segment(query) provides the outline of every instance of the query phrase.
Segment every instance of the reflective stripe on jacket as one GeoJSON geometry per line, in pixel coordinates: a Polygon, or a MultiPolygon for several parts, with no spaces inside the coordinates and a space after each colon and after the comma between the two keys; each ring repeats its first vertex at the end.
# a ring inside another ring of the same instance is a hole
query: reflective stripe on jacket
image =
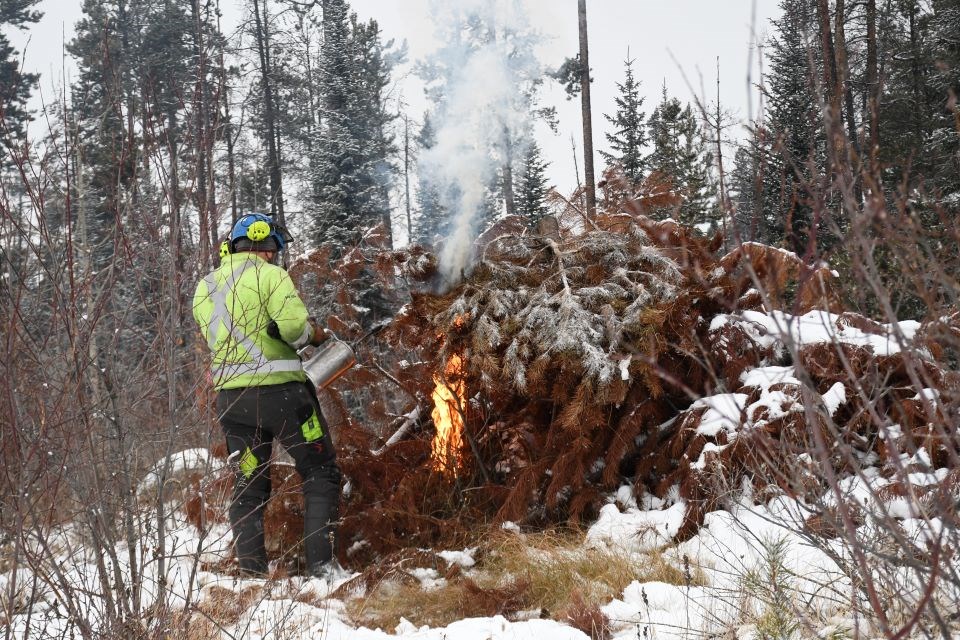
{"type": "Polygon", "coordinates": [[[223,389],[271,385],[305,380],[300,361],[292,345],[306,344],[312,331],[308,319],[308,312],[286,271],[249,252],[242,252],[224,257],[219,267],[198,283],[193,302],[193,315],[212,353],[212,375],[215,389],[223,389]],[[266,329],[271,320],[277,324],[282,340],[270,337],[266,329]]]}

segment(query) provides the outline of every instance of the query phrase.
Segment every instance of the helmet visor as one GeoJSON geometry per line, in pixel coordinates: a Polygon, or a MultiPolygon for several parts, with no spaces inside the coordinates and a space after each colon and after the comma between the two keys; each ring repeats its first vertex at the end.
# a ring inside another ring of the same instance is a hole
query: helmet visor
{"type": "Polygon", "coordinates": [[[274,232],[280,237],[284,245],[295,240],[292,235],[285,226],[275,223],[273,223],[272,227],[274,232]]]}

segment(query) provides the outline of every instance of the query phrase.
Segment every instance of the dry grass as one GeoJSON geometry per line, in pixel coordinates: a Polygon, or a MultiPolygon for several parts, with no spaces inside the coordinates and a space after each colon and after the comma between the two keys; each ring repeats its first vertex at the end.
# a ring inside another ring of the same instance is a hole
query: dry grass
{"type": "Polygon", "coordinates": [[[550,532],[522,536],[498,531],[487,536],[475,556],[478,560],[469,577],[454,576],[437,589],[424,590],[417,580],[385,580],[368,589],[364,595],[347,601],[346,609],[352,623],[373,628],[394,629],[402,617],[417,625],[443,626],[464,617],[497,615],[514,616],[520,612],[552,618],[581,628],[593,637],[602,638],[608,631],[598,607],[619,596],[632,581],[656,581],[674,584],[704,584],[703,573],[696,569],[689,577],[684,571],[673,566],[658,552],[631,558],[607,549],[584,548],[582,534],[550,532]]]}
{"type": "Polygon", "coordinates": [[[264,588],[260,586],[253,586],[237,592],[224,588],[215,586],[210,588],[202,602],[197,606],[189,621],[185,640],[213,640],[222,637],[221,630],[237,623],[243,613],[256,603],[260,598],[265,597],[264,588]]]}

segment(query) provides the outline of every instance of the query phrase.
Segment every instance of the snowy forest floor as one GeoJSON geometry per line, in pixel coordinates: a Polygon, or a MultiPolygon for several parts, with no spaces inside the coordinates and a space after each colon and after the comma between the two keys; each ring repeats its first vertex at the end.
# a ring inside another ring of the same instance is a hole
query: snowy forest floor
{"type": "MultiPolygon", "coordinates": [[[[156,559],[143,563],[144,585],[141,601],[145,621],[157,614],[156,603],[163,601],[171,628],[183,628],[185,635],[170,634],[163,637],[196,639],[403,638],[442,639],[630,638],[777,637],[869,637],[877,633],[871,622],[853,615],[850,598],[858,598],[841,563],[846,553],[840,541],[828,548],[814,546],[799,532],[809,508],[798,501],[782,497],[757,505],[746,495],[727,509],[708,514],[698,535],[680,544],[671,542],[683,519],[683,502],[664,509],[658,499],[649,497],[638,506],[627,487],[613,495],[584,535],[525,534],[509,524],[474,547],[463,550],[425,550],[381,567],[374,582],[345,571],[334,581],[279,575],[267,580],[242,579],[216,569],[229,563],[231,538],[228,527],[213,528],[205,538],[176,508],[171,512],[167,531],[168,558],[165,586],[159,587],[156,559]],[[547,608],[571,599],[578,604],[559,611],[547,608]],[[588,603],[610,592],[600,607],[588,603]],[[472,617],[468,612],[485,610],[491,615],[472,617]]],[[[7,632],[14,638],[82,638],[81,626],[96,628],[101,605],[95,560],[66,529],[51,539],[65,582],[87,595],[86,607],[75,601],[76,612],[67,611],[56,589],[26,568],[0,578],[0,592],[9,593],[15,580],[15,600],[7,603],[7,632]]],[[[889,611],[892,619],[911,615],[909,580],[905,581],[901,611],[889,611]]],[[[188,462],[203,464],[203,457],[193,454],[188,462]]],[[[130,557],[123,548],[116,557],[130,557]]]]}
{"type": "MultiPolygon", "coordinates": [[[[552,238],[493,229],[478,267],[458,287],[441,295],[415,294],[382,335],[399,361],[387,364],[391,393],[403,398],[378,434],[343,411],[328,414],[345,480],[337,543],[340,560],[352,569],[330,580],[300,578],[295,570],[299,532],[295,485],[277,481],[265,521],[274,568],[268,581],[237,578],[225,514],[234,473],[217,447],[188,449],[160,459],[127,494],[137,506],[113,518],[106,489],[67,523],[22,522],[0,544],[0,629],[7,638],[175,640],[341,638],[503,639],[564,638],[772,638],[951,637],[960,633],[960,529],[957,514],[960,484],[958,314],[885,323],[843,310],[831,288],[838,275],[824,267],[807,270],[794,253],[746,242],[725,255],[674,222],[608,215],[602,229],[552,238]],[[457,414],[464,444],[436,448],[440,425],[457,414]]],[[[408,272],[430,281],[431,256],[413,251],[382,254],[386,274],[408,272]]],[[[337,383],[369,390],[374,372],[361,365],[337,383]]]]}

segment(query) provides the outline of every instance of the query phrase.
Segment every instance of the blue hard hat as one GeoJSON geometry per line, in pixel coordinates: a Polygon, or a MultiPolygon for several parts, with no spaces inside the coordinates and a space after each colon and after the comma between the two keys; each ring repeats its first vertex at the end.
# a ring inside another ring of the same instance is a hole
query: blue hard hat
{"type": "Polygon", "coordinates": [[[285,228],[274,221],[271,216],[261,213],[251,213],[243,216],[238,220],[231,231],[230,240],[230,246],[235,249],[238,240],[248,240],[254,243],[263,242],[271,238],[276,242],[277,250],[284,250],[286,243],[294,239],[285,228]]]}

